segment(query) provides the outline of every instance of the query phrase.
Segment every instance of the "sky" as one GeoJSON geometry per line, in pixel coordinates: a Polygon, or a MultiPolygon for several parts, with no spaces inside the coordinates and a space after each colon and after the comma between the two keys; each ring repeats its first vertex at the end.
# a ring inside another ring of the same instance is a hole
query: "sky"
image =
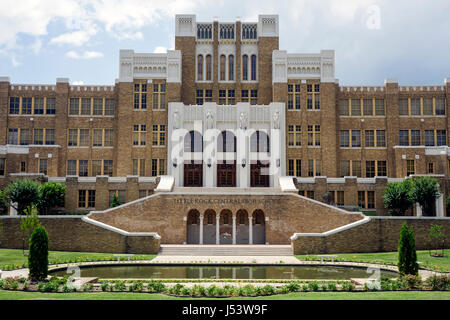
{"type": "Polygon", "coordinates": [[[219,21],[234,22],[238,16],[243,21],[257,21],[259,14],[279,14],[280,50],[286,50],[290,53],[316,53],[323,49],[334,49],[336,62],[335,75],[341,85],[383,85],[385,79],[396,77],[401,85],[443,85],[445,78],[450,78],[450,0],[229,0],[0,0],[0,76],[10,77],[13,84],[54,84],[57,77],[69,78],[71,84],[100,85],[112,85],[119,74],[119,49],[132,49],[138,52],[164,52],[168,49],[174,49],[175,14],[196,14],[199,22],[213,21],[216,16],[219,21]]]}

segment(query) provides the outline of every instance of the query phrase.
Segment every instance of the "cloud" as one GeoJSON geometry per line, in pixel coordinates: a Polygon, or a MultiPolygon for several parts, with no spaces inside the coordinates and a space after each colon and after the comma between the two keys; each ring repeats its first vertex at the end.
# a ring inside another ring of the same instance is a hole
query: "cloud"
{"type": "Polygon", "coordinates": [[[167,47],[161,46],[159,46],[155,48],[153,52],[154,53],[167,53],[167,47]]]}
{"type": "Polygon", "coordinates": [[[14,55],[11,59],[11,60],[13,67],[17,67],[22,65],[22,63],[17,60],[15,56],[14,55]]]}
{"type": "Polygon", "coordinates": [[[73,80],[72,85],[84,85],[84,81],[74,81],[73,80]]]}
{"type": "Polygon", "coordinates": [[[90,59],[103,57],[103,53],[94,51],[86,51],[81,55],[74,51],[68,51],[66,54],[67,57],[74,59],[90,59]]]}
{"type": "Polygon", "coordinates": [[[63,34],[53,38],[50,40],[50,44],[66,44],[70,45],[79,46],[83,45],[89,41],[92,35],[93,35],[97,32],[90,32],[83,30],[78,30],[80,31],[76,31],[63,34]]]}

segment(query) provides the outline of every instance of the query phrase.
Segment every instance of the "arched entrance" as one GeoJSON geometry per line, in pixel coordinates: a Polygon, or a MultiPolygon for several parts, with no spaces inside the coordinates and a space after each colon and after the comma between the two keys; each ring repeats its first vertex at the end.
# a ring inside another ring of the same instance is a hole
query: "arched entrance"
{"type": "Polygon", "coordinates": [[[187,239],[186,243],[189,244],[200,244],[199,240],[200,220],[200,214],[198,210],[193,209],[188,212],[187,221],[187,239]]]}
{"type": "Polygon", "coordinates": [[[225,209],[221,211],[220,216],[220,224],[219,228],[220,240],[219,244],[232,244],[233,238],[232,214],[230,210],[225,209]]]}
{"type": "Polygon", "coordinates": [[[249,225],[248,212],[245,210],[241,209],[237,211],[236,218],[236,243],[239,244],[249,244],[249,225]]]}
{"type": "Polygon", "coordinates": [[[204,214],[203,225],[203,244],[216,244],[216,212],[211,209],[207,209],[204,214]]]}
{"type": "Polygon", "coordinates": [[[264,244],[266,243],[265,230],[265,216],[263,211],[259,209],[253,212],[252,219],[253,224],[252,228],[253,240],[253,244],[264,244]]]}

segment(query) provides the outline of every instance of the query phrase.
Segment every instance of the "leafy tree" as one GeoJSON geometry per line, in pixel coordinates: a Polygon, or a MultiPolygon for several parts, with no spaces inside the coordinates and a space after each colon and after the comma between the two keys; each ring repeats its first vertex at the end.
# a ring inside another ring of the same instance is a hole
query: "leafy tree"
{"type": "Polygon", "coordinates": [[[438,248],[441,241],[445,239],[446,236],[445,235],[442,231],[443,226],[437,225],[432,224],[429,230],[429,235],[430,243],[431,241],[434,245],[435,249],[435,254],[437,254],[438,248]]]}
{"type": "Polygon", "coordinates": [[[21,228],[23,239],[23,252],[25,255],[25,243],[28,243],[29,240],[31,235],[35,229],[41,225],[39,220],[38,217],[38,212],[35,206],[28,206],[24,211],[26,217],[20,216],[21,222],[20,228],[21,228]]]}
{"type": "Polygon", "coordinates": [[[417,275],[418,271],[417,256],[415,242],[415,236],[412,227],[409,227],[406,221],[402,226],[400,234],[400,239],[398,245],[398,249],[399,257],[398,266],[400,276],[407,275],[417,275]]]}
{"type": "Polygon", "coordinates": [[[118,196],[116,195],[118,194],[114,194],[112,198],[111,207],[111,208],[116,207],[121,205],[121,203],[118,196]]]}
{"type": "Polygon", "coordinates": [[[405,212],[412,207],[414,202],[412,195],[412,190],[413,186],[411,180],[407,179],[401,182],[396,182],[388,183],[384,192],[383,199],[385,206],[388,210],[391,215],[396,216],[401,216],[405,215],[405,212]]]}
{"type": "Polygon", "coordinates": [[[439,196],[439,191],[438,184],[436,179],[429,177],[425,176],[423,177],[415,178],[411,192],[413,201],[419,203],[422,209],[422,214],[425,216],[430,216],[434,215],[435,203],[436,200],[439,196]]]}
{"type": "Polygon", "coordinates": [[[49,240],[47,232],[43,226],[38,226],[33,232],[30,239],[30,253],[28,258],[29,272],[29,276],[32,281],[40,281],[45,280],[48,274],[48,254],[49,240]]]}
{"type": "Polygon", "coordinates": [[[0,190],[0,215],[7,215],[8,211],[8,203],[5,198],[6,196],[4,191],[0,190]]]}
{"type": "Polygon", "coordinates": [[[38,204],[40,199],[39,184],[38,182],[28,179],[18,179],[8,184],[4,191],[6,196],[6,200],[12,203],[18,203],[14,207],[19,215],[22,215],[27,207],[34,204],[38,204]]]}
{"type": "Polygon", "coordinates": [[[45,183],[39,186],[40,193],[39,206],[39,212],[42,214],[47,214],[50,209],[56,207],[63,207],[65,200],[65,192],[66,188],[64,184],[55,182],[51,182],[49,183],[45,183]]]}

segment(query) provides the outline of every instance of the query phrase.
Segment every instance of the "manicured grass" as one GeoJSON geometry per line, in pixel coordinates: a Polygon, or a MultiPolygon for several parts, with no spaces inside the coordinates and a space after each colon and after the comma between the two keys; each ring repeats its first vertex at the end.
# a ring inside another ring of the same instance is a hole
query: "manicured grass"
{"type": "MultiPolygon", "coordinates": [[[[118,260],[110,253],[77,252],[53,251],[49,251],[49,264],[59,263],[88,261],[107,260],[118,260]]],[[[24,256],[22,250],[14,249],[0,249],[0,269],[6,270],[10,267],[14,266],[14,269],[20,268],[27,265],[28,261],[28,256],[24,256]]],[[[135,255],[134,259],[138,258],[144,260],[149,260],[153,259],[157,255],[135,255]]]]}
{"type": "MultiPolygon", "coordinates": [[[[383,263],[397,265],[398,259],[398,252],[384,252],[380,253],[360,253],[340,254],[336,254],[338,257],[338,261],[370,262],[377,263],[383,263]]],[[[450,249],[444,249],[444,257],[434,257],[430,256],[430,251],[417,251],[417,261],[422,262],[421,267],[426,267],[446,272],[450,271],[450,249]]],[[[310,260],[321,260],[315,255],[297,255],[296,257],[301,260],[309,259],[310,260]]],[[[439,250],[439,254],[443,251],[439,250]]]]}
{"type": "Polygon", "coordinates": [[[203,300],[212,300],[217,299],[224,300],[450,300],[450,292],[430,291],[426,292],[422,291],[373,292],[304,292],[275,295],[271,296],[251,297],[215,298],[192,298],[176,297],[160,294],[136,293],[121,292],[75,293],[48,293],[34,292],[12,291],[0,290],[0,300],[38,300],[49,299],[78,300],[184,300],[188,299],[203,300]]]}

